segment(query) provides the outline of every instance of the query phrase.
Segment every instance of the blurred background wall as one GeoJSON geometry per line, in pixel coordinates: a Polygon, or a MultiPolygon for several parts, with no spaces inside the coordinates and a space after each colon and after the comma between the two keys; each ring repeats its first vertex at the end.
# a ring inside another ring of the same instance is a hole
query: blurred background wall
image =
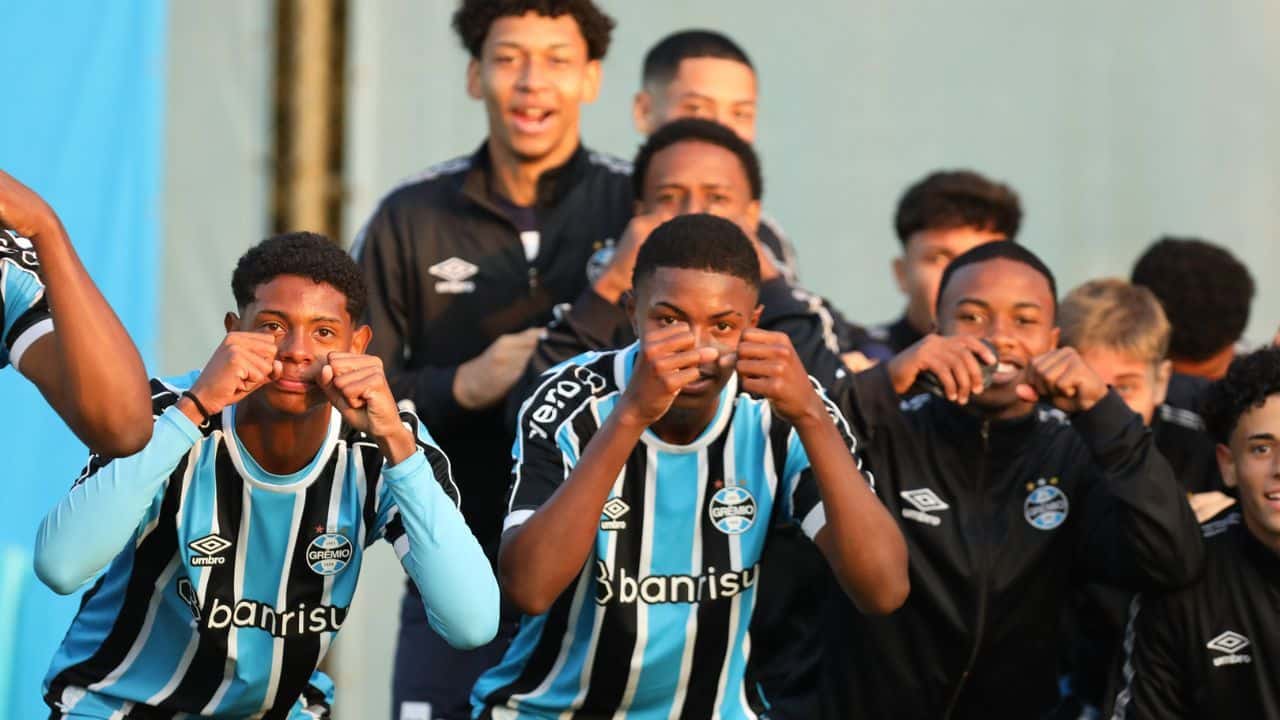
{"type": "MultiPolygon", "coordinates": [[[[1048,259],[1064,289],[1100,274],[1126,275],[1139,251],[1160,233],[1194,234],[1228,246],[1250,265],[1260,285],[1248,337],[1266,340],[1280,321],[1280,288],[1266,279],[1280,252],[1280,50],[1280,5],[1271,0],[1208,4],[1184,0],[1051,4],[996,0],[954,4],[935,0],[817,0],[782,6],[755,0],[601,0],[618,21],[600,98],[584,115],[584,139],[591,147],[629,158],[639,144],[628,111],[646,48],[671,30],[700,26],[724,30],[747,48],[761,76],[759,148],[766,176],[766,205],[799,247],[802,282],[865,324],[893,319],[902,306],[888,270],[898,249],[890,218],[904,186],[938,167],[970,167],[1014,185],[1027,213],[1020,239],[1048,259]]],[[[298,42],[297,3],[323,3],[339,41],[341,117],[329,118],[339,146],[333,161],[337,238],[346,246],[386,189],[430,165],[475,150],[485,131],[483,112],[463,91],[464,54],[448,26],[453,0],[230,0],[93,4],[64,0],[38,4],[0,0],[0,66],[5,74],[0,127],[0,165],[47,193],[71,227],[73,237],[158,374],[200,367],[221,334],[221,315],[232,306],[228,280],[234,261],[252,242],[288,225],[280,196],[282,111],[281,60],[298,42]]],[[[68,434],[40,412],[29,387],[7,372],[0,375],[6,486],[18,501],[4,504],[0,540],[21,547],[83,459],[68,434]],[[46,438],[60,450],[30,454],[46,438]]],[[[390,666],[402,575],[390,551],[378,550],[367,561],[360,594],[333,653],[341,717],[388,718],[390,666]]],[[[30,584],[19,626],[51,628],[38,640],[22,640],[12,694],[29,699],[74,606],[30,584]]]]}

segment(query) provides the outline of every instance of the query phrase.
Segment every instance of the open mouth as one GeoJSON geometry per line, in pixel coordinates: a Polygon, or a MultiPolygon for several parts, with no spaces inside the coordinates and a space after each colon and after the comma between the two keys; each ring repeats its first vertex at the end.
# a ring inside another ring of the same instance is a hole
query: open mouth
{"type": "Polygon", "coordinates": [[[1002,385],[1013,381],[1021,375],[1023,368],[1021,364],[1007,359],[1000,359],[997,363],[992,374],[992,385],[1002,385]]]}
{"type": "Polygon", "coordinates": [[[520,134],[538,134],[547,130],[550,126],[552,117],[554,113],[550,110],[539,108],[526,107],[513,109],[510,114],[514,128],[520,134]]]}
{"type": "Polygon", "coordinates": [[[1268,493],[1264,493],[1264,499],[1276,510],[1280,510],[1280,490],[1276,490],[1268,493]]]}

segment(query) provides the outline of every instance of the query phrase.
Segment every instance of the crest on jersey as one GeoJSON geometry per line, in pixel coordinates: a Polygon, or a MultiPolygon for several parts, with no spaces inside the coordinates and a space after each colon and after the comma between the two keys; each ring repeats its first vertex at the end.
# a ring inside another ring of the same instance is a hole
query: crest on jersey
{"type": "Polygon", "coordinates": [[[347,537],[338,533],[324,533],[312,540],[306,550],[306,562],[312,571],[323,576],[331,576],[342,572],[349,564],[353,556],[353,545],[347,537]]]}
{"type": "Polygon", "coordinates": [[[756,501],[749,491],[739,486],[727,486],[720,489],[712,496],[708,510],[712,524],[723,533],[731,535],[741,534],[749,529],[755,522],[757,511],[756,501]]]}
{"type": "Polygon", "coordinates": [[[1024,518],[1034,528],[1046,531],[1056,529],[1065,521],[1069,513],[1069,500],[1066,495],[1058,486],[1058,478],[1054,477],[1047,480],[1042,478],[1034,484],[1024,503],[1024,518]]]}

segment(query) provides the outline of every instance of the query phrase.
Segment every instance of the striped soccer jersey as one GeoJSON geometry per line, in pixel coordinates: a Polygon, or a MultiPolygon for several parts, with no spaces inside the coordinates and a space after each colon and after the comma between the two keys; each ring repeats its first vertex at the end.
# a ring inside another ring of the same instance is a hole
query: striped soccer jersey
{"type": "MultiPolygon", "coordinates": [[[[748,629],[760,578],[758,563],[771,525],[782,518],[797,522],[812,539],[826,519],[808,457],[794,429],[772,413],[768,402],[739,391],[735,374],[722,390],[715,418],[693,443],[683,446],[668,445],[648,429],[634,449],[603,507],[593,551],[579,575],[544,615],[523,618],[517,637],[501,663],[481,678],[473,692],[474,718],[614,717],[641,720],[756,718],[757,695],[743,680],[750,649],[748,629]]],[[[522,409],[513,454],[516,462],[505,530],[520,525],[557,490],[616,403],[630,376],[639,346],[634,344],[620,351],[585,354],[551,370],[522,409]]],[[[838,411],[827,402],[852,450],[855,443],[838,411]]]]}
{"type": "MultiPolygon", "coordinates": [[[[379,537],[391,542],[402,559],[410,550],[404,522],[387,486],[390,473],[374,441],[346,425],[333,409],[325,442],[309,465],[290,476],[270,475],[259,466],[237,439],[235,406],[229,406],[209,423],[170,471],[131,538],[86,594],[43,684],[54,717],[167,718],[194,715],[229,718],[316,718],[332,688],[316,669],[345,618],[357,583],[364,549],[379,537]]],[[[404,412],[404,421],[418,427],[418,443],[425,455],[422,483],[438,482],[445,492],[441,499],[455,515],[458,498],[445,458],[413,415],[404,412]]],[[[181,379],[152,381],[157,427],[153,445],[176,433],[165,426],[181,392],[199,377],[196,372],[181,379]]],[[[86,484],[112,465],[93,456],[76,485],[86,484]]]]}
{"type": "Polygon", "coordinates": [[[30,241],[7,229],[0,228],[0,323],[2,327],[0,334],[0,369],[10,364],[18,367],[22,355],[33,342],[54,329],[44,292],[44,286],[38,274],[39,263],[30,241]]]}

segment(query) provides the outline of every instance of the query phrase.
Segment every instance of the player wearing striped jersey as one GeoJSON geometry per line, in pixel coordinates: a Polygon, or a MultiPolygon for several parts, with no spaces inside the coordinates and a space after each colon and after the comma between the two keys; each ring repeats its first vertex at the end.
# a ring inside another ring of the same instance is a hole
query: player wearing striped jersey
{"type": "Polygon", "coordinates": [[[56,592],[70,593],[106,568],[85,596],[45,680],[45,697],[56,718],[174,717],[295,718],[327,716],[325,678],[314,673],[346,616],[359,574],[364,548],[381,537],[391,543],[421,594],[433,627],[457,647],[474,647],[493,639],[498,621],[498,589],[485,555],[462,519],[447,459],[413,415],[398,411],[378,358],[363,354],[372,332],[356,323],[366,296],[356,263],[323,236],[300,233],[269,238],[242,257],[231,280],[239,311],[226,316],[227,335],[203,371],[179,379],[153,382],[155,427],[151,442],[135,456],[110,461],[93,456],[71,491],[44,519],[37,534],[36,571],[56,592]]]}
{"type": "Polygon", "coordinates": [[[139,450],[150,438],[149,405],[145,368],[132,340],[83,267],[58,216],[40,196],[9,175],[0,170],[0,346],[0,368],[12,365],[33,382],[76,435],[93,451],[110,456],[126,456],[139,450]]]}
{"type": "Polygon", "coordinates": [[[743,682],[750,646],[748,629],[760,576],[758,561],[774,520],[791,519],[814,538],[850,595],[865,612],[890,613],[907,595],[906,552],[902,535],[857,468],[848,427],[807,374],[785,334],[758,330],[760,267],[751,242],[735,223],[708,215],[685,215],[658,227],[637,254],[631,309],[639,342],[622,350],[584,355],[551,371],[522,410],[514,452],[516,465],[498,566],[505,593],[524,614],[517,638],[500,664],[481,678],[473,693],[475,718],[623,717],[632,718],[754,718],[753,690],[743,682]]]}

